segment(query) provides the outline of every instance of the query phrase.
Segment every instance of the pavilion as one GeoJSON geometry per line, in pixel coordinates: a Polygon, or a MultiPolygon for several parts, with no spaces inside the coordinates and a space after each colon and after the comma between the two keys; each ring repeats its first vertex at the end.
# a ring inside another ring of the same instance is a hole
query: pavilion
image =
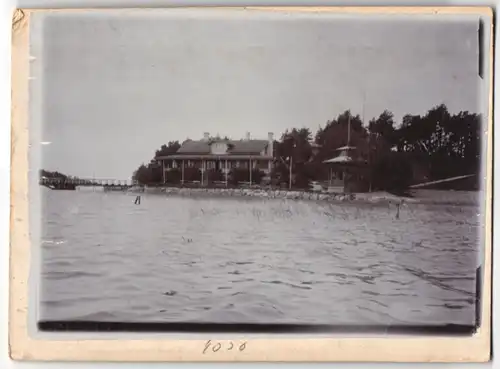
{"type": "Polygon", "coordinates": [[[363,158],[359,154],[356,147],[350,145],[350,116],[348,122],[348,132],[347,145],[337,149],[339,155],[333,158],[324,161],[329,167],[328,191],[331,192],[349,193],[356,192],[364,192],[367,190],[367,186],[363,178],[369,163],[363,158]]]}
{"type": "Polygon", "coordinates": [[[229,177],[231,170],[236,168],[241,169],[248,170],[249,174],[249,184],[253,185],[252,174],[252,170],[258,170],[263,172],[265,176],[269,177],[272,171],[273,155],[273,133],[269,132],[267,139],[251,139],[249,132],[243,140],[236,140],[222,139],[218,137],[211,139],[209,133],[205,131],[203,139],[199,140],[185,140],[175,154],[157,157],[156,160],[161,163],[163,176],[163,182],[166,183],[169,176],[169,172],[173,170],[180,170],[181,176],[180,183],[185,184],[185,170],[188,168],[197,168],[201,173],[200,184],[204,186],[208,185],[210,171],[220,171],[223,175],[223,182],[227,187],[229,177]]]}

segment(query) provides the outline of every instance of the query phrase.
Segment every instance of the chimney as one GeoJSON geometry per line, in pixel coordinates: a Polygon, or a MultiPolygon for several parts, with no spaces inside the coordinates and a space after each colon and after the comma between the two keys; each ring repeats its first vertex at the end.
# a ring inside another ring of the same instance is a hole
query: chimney
{"type": "Polygon", "coordinates": [[[246,141],[249,141],[250,139],[250,132],[246,132],[246,136],[245,137],[246,141]]]}
{"type": "Polygon", "coordinates": [[[268,135],[268,142],[269,140],[268,147],[268,156],[273,156],[274,154],[273,146],[274,144],[274,136],[272,132],[269,132],[268,135]]]}
{"type": "Polygon", "coordinates": [[[210,132],[204,132],[204,141],[208,141],[210,136],[209,133],[210,132]]]}

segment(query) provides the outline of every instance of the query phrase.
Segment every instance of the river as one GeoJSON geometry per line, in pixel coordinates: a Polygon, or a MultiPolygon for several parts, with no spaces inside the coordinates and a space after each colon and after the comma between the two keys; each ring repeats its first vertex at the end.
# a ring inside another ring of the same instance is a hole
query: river
{"type": "Polygon", "coordinates": [[[405,204],[397,220],[395,207],[388,205],[333,204],[308,201],[221,198],[201,199],[144,195],[140,205],[134,205],[135,194],[42,190],[41,282],[39,318],[50,320],[97,320],[131,322],[177,322],[182,321],[260,323],[379,324],[474,324],[475,273],[479,234],[478,207],[405,204]]]}

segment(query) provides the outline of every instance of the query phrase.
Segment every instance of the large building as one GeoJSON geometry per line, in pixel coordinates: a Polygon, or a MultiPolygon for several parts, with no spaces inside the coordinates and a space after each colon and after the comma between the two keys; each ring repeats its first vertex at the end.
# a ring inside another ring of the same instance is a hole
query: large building
{"type": "Polygon", "coordinates": [[[248,132],[245,139],[237,140],[233,140],[218,138],[211,138],[208,131],[201,140],[187,140],[183,142],[181,146],[175,154],[155,158],[161,163],[163,174],[163,181],[167,183],[169,176],[169,172],[173,171],[180,172],[180,182],[184,184],[187,180],[185,172],[194,168],[199,169],[201,173],[200,181],[203,186],[209,182],[209,173],[216,172],[222,173],[222,182],[228,182],[231,171],[235,168],[248,170],[249,174],[249,181],[252,185],[252,173],[256,170],[260,170],[268,177],[272,171],[273,155],[273,133],[268,133],[268,139],[251,139],[248,132]]]}

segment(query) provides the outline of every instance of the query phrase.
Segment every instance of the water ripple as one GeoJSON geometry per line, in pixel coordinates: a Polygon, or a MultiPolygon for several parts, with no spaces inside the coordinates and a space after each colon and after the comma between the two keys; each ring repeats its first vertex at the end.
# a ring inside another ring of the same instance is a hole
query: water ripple
{"type": "Polygon", "coordinates": [[[408,323],[417,324],[446,323],[469,324],[474,321],[475,268],[479,226],[476,207],[426,206],[413,205],[401,208],[400,220],[394,221],[394,206],[335,204],[281,200],[182,198],[145,195],[140,206],[133,204],[134,196],[107,193],[47,191],[43,198],[41,314],[43,319],[80,319],[140,321],[284,322],[332,324],[408,323]]]}
{"type": "Polygon", "coordinates": [[[92,277],[99,277],[103,275],[101,273],[97,273],[82,271],[49,271],[44,273],[43,274],[44,278],[48,279],[57,280],[64,280],[77,278],[92,277]]]}

